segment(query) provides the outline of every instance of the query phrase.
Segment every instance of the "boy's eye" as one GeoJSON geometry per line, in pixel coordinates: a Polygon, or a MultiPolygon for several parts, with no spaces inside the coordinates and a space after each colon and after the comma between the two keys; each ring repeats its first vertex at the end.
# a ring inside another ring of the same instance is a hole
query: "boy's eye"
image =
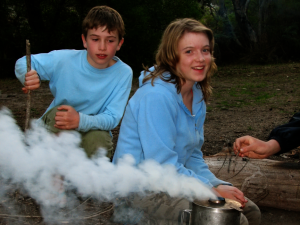
{"type": "Polygon", "coordinates": [[[98,41],[98,39],[91,39],[94,41],[98,41]]]}
{"type": "Polygon", "coordinates": [[[115,41],[113,40],[108,40],[109,43],[113,43],[115,41]]]}

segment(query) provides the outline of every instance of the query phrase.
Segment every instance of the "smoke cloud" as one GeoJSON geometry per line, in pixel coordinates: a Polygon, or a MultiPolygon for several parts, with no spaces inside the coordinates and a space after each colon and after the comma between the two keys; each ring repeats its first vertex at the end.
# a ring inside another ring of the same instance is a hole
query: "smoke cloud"
{"type": "MultiPolygon", "coordinates": [[[[49,209],[55,209],[59,208],[59,202],[53,201],[53,196],[59,192],[59,188],[56,181],[57,177],[63,177],[63,185],[68,198],[68,205],[72,200],[72,189],[84,197],[91,197],[104,202],[114,202],[115,198],[125,197],[134,192],[141,194],[166,192],[172,197],[184,197],[190,200],[214,197],[214,194],[198,180],[178,174],[174,166],[168,165],[161,165],[154,161],[149,160],[135,167],[134,158],[128,155],[119,161],[118,165],[113,165],[105,155],[105,151],[99,151],[98,156],[91,159],[87,158],[83,149],[79,147],[80,141],[80,134],[74,131],[63,132],[58,136],[49,132],[36,121],[31,121],[31,129],[24,133],[16,124],[10,111],[6,108],[0,109],[0,179],[2,184],[0,186],[0,197],[3,197],[10,188],[20,188],[35,200],[41,206],[43,217],[45,214],[49,215],[49,209]]],[[[77,204],[74,199],[73,204],[77,204]]]]}

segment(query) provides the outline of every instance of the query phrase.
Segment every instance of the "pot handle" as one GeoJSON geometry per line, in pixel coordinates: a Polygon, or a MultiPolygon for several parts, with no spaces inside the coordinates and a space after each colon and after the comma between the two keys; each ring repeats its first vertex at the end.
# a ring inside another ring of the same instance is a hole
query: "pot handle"
{"type": "Polygon", "coordinates": [[[186,209],[182,211],[180,217],[180,223],[178,224],[183,225],[191,225],[191,221],[192,223],[191,219],[192,211],[191,209],[186,209]]]}

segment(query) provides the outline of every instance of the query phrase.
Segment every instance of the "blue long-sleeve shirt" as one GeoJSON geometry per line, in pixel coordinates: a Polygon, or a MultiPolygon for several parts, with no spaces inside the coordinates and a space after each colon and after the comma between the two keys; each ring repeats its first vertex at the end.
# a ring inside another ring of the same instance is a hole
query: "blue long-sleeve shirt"
{"type": "MultiPolygon", "coordinates": [[[[41,80],[48,80],[50,89],[54,99],[46,111],[56,106],[63,105],[70,105],[79,113],[80,119],[79,126],[77,130],[85,132],[89,130],[111,130],[116,127],[122,118],[131,88],[132,80],[132,71],[130,67],[115,56],[113,59],[117,62],[110,67],[103,69],[97,69],[93,67],[87,62],[87,50],[58,50],[47,53],[37,54],[31,56],[31,68],[37,71],[41,80]]],[[[17,61],[15,67],[15,73],[18,79],[24,84],[26,71],[26,57],[24,56],[17,61]]]]}
{"type": "MultiPolygon", "coordinates": [[[[113,163],[117,163],[118,159],[122,157],[126,154],[131,154],[134,158],[137,164],[148,159],[153,159],[162,164],[170,164],[174,165],[179,173],[196,178],[211,187],[221,184],[231,184],[217,179],[209,169],[203,158],[201,150],[204,140],[203,131],[203,127],[206,111],[206,107],[205,103],[202,99],[202,91],[195,86],[193,88],[193,113],[192,115],[183,102],[181,94],[178,94],[174,84],[165,82],[159,78],[154,81],[154,86],[151,85],[151,80],[143,84],[140,82],[141,87],[136,92],[127,105],[124,117],[121,126],[117,145],[113,160],[113,163]]],[[[142,73],[140,80],[144,77],[142,73]]]]}

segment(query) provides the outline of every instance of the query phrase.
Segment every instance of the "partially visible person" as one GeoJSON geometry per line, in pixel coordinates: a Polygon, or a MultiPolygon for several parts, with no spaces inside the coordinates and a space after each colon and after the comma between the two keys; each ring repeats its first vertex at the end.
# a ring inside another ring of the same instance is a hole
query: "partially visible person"
{"type": "Polygon", "coordinates": [[[115,10],[106,6],[96,6],[91,9],[83,21],[82,26],[82,40],[85,50],[62,50],[52,51],[48,53],[37,54],[31,55],[31,71],[27,72],[26,61],[25,55],[16,62],[15,71],[17,77],[24,85],[23,90],[26,94],[28,90],[34,90],[40,87],[40,80],[48,80],[50,89],[54,99],[42,117],[42,119],[50,131],[56,133],[68,130],[75,130],[80,132],[82,137],[81,145],[84,149],[88,157],[93,156],[99,147],[103,148],[107,150],[107,156],[111,158],[113,146],[111,131],[118,125],[123,115],[127,102],[131,88],[132,78],[132,71],[130,67],[115,56],[116,52],[120,49],[124,41],[125,28],[123,20],[120,14],[115,10]]]}
{"type": "Polygon", "coordinates": [[[259,159],[263,159],[275,154],[281,154],[289,151],[299,146],[300,146],[300,111],[299,113],[294,114],[290,121],[283,125],[276,127],[270,134],[267,141],[263,141],[253,137],[249,136],[244,136],[237,139],[234,143],[234,148],[235,154],[239,154],[239,156],[259,159]]]}
{"type": "MultiPolygon", "coordinates": [[[[229,183],[218,179],[209,169],[203,158],[203,154],[201,150],[204,140],[204,124],[206,112],[206,103],[211,93],[210,80],[217,68],[213,56],[214,40],[212,31],[198,21],[186,18],[173,21],[165,30],[156,57],[156,65],[142,72],[140,78],[140,87],[128,103],[121,126],[115,154],[112,163],[117,163],[124,155],[129,154],[133,156],[137,165],[146,160],[154,160],[163,165],[173,165],[179,174],[195,178],[202,182],[220,196],[238,201],[245,207],[241,219],[241,224],[259,225],[260,221],[260,212],[258,207],[250,200],[245,197],[243,192],[229,183]]],[[[190,202],[184,198],[172,198],[166,192],[147,196],[134,196],[115,206],[114,216],[123,215],[121,210],[135,208],[141,209],[143,217],[138,221],[130,221],[130,224],[154,224],[169,225],[178,224],[178,216],[182,210],[190,208],[190,202]]],[[[127,223],[124,216],[119,222],[127,223]]]]}

